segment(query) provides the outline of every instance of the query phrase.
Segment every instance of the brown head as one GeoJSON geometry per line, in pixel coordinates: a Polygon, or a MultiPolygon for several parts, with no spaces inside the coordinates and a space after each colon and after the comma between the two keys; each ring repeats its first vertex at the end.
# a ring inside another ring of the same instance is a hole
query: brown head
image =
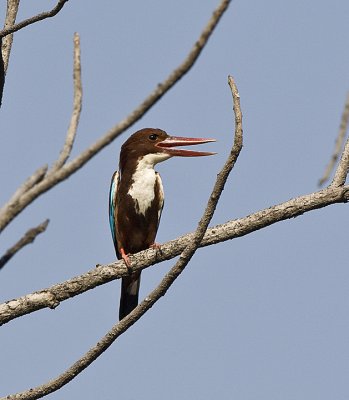
{"type": "Polygon", "coordinates": [[[136,132],[128,138],[126,142],[122,145],[120,155],[120,168],[122,169],[130,159],[137,160],[148,155],[153,155],[153,157],[149,157],[154,165],[159,162],[163,161],[173,156],[190,157],[205,156],[217,154],[210,152],[204,152],[181,149],[174,149],[174,147],[189,145],[196,145],[215,141],[215,139],[201,138],[176,137],[168,135],[164,130],[153,128],[145,128],[136,132]]]}

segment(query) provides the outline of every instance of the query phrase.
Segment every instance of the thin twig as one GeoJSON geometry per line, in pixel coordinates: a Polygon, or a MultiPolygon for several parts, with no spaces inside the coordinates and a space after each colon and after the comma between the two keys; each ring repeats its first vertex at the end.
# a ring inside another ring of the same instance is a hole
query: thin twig
{"type": "Polygon", "coordinates": [[[61,375],[47,383],[40,386],[21,393],[7,396],[6,400],[17,399],[24,400],[38,399],[59,389],[71,381],[95,360],[123,333],[127,330],[149,310],[167,291],[173,283],[183,271],[199,246],[215,210],[226,181],[237,159],[242,147],[242,128],[241,121],[242,115],[240,109],[239,95],[236,87],[233,78],[229,76],[229,84],[231,88],[233,96],[236,128],[233,148],[227,160],[220,173],[219,173],[204,213],[200,221],[191,241],[185,248],[177,262],[165,276],[156,289],[151,292],[133,311],[122,320],[115,324],[109,332],[92,348],[61,375]]]}
{"type": "Polygon", "coordinates": [[[340,155],[346,135],[348,129],[349,119],[349,92],[348,92],[343,112],[341,117],[341,121],[337,138],[336,138],[334,151],[322,177],[319,181],[319,186],[322,186],[325,182],[329,180],[330,175],[332,172],[340,155]]]}
{"type": "Polygon", "coordinates": [[[59,0],[57,4],[52,10],[45,12],[43,12],[37,15],[27,19],[15,25],[0,31],[0,37],[4,37],[17,31],[27,26],[45,19],[48,18],[52,17],[58,14],[58,13],[63,7],[68,0],[59,0]]]}
{"type": "Polygon", "coordinates": [[[100,151],[109,144],[117,137],[137,121],[169,90],[188,72],[198,58],[222,16],[232,0],[222,0],[191,50],[183,62],[161,84],[157,85],[156,89],[128,116],[110,130],[103,136],[73,160],[67,163],[53,174],[51,174],[25,194],[23,195],[15,208],[11,209],[4,207],[0,210],[0,232],[22,211],[39,196],[70,176],[84,165],[90,160],[100,151]]]}
{"type": "MultiPolygon", "coordinates": [[[[7,7],[5,21],[4,25],[4,29],[11,29],[15,24],[16,19],[19,7],[20,0],[7,0],[7,7]]],[[[4,74],[6,74],[8,67],[9,59],[13,41],[13,33],[4,37],[1,34],[0,37],[3,37],[2,44],[2,55],[4,66],[4,74]]]]}
{"type": "Polygon", "coordinates": [[[74,38],[73,77],[74,96],[73,97],[73,109],[69,127],[67,133],[65,142],[62,150],[58,159],[49,172],[52,173],[57,170],[61,168],[69,157],[73,146],[76,135],[82,108],[82,91],[81,68],[81,62],[80,39],[78,33],[74,33],[74,38]]]}
{"type": "Polygon", "coordinates": [[[20,250],[25,246],[33,242],[37,236],[45,231],[48,225],[49,221],[48,219],[44,221],[44,222],[37,226],[27,231],[24,235],[15,245],[8,249],[4,255],[0,258],[0,269],[3,268],[6,263],[20,250]]]}

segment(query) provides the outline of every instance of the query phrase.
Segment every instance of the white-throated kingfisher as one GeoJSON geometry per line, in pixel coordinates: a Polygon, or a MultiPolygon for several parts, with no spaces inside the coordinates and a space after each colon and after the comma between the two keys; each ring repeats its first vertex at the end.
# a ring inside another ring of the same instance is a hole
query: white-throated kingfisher
{"type": "MultiPolygon", "coordinates": [[[[123,259],[127,267],[131,266],[128,254],[133,254],[157,245],[155,239],[164,202],[164,196],[162,182],[160,176],[154,169],[155,164],[166,160],[174,156],[191,157],[213,155],[213,152],[203,152],[172,148],[177,146],[201,144],[216,141],[214,139],[177,137],[169,136],[164,130],[149,128],[145,128],[134,133],[121,147],[119,166],[119,170],[114,173],[112,178],[109,197],[109,221],[116,254],[118,259],[123,259]]],[[[120,320],[130,313],[137,305],[140,282],[140,270],[122,278],[119,316],[120,320]]]]}

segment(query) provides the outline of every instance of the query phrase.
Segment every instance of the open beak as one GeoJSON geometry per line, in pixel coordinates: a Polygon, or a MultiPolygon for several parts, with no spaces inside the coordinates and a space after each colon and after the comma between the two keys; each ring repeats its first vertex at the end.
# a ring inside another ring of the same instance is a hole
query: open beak
{"type": "Polygon", "coordinates": [[[156,146],[164,150],[168,154],[172,156],[192,157],[203,156],[215,155],[217,153],[211,152],[206,152],[196,151],[181,149],[173,149],[173,147],[202,144],[216,141],[215,139],[203,138],[195,138],[179,137],[169,136],[164,140],[156,144],[156,146]]]}

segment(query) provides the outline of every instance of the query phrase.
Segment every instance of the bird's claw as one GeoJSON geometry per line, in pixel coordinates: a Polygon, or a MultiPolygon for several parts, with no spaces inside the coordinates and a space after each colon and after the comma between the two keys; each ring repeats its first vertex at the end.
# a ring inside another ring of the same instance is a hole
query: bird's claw
{"type": "Polygon", "coordinates": [[[132,269],[131,268],[131,262],[128,256],[125,252],[123,248],[121,248],[120,251],[121,256],[125,263],[128,270],[132,269]]]}

